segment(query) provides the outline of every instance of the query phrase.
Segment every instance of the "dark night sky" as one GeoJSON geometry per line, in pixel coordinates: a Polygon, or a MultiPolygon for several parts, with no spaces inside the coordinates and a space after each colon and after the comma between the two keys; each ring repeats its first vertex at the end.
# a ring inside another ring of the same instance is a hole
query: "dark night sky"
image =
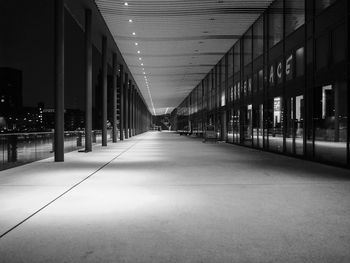
{"type": "MultiPolygon", "coordinates": [[[[5,15],[1,15],[1,25],[3,52],[0,51],[0,66],[15,68],[23,71],[23,96],[24,106],[36,106],[38,102],[44,102],[46,108],[53,108],[54,95],[54,38],[53,1],[42,0],[34,1],[10,0],[1,0],[5,15]]],[[[69,14],[66,13],[65,20],[66,26],[65,85],[65,100],[66,108],[77,109],[84,109],[84,34],[69,14]]],[[[100,58],[95,55],[95,60],[100,58]]]]}

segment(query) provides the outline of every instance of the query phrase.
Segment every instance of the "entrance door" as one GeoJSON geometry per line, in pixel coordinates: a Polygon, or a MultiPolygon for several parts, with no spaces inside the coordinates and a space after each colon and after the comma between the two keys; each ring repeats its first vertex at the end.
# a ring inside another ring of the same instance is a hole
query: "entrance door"
{"type": "Polygon", "coordinates": [[[303,94],[298,96],[287,99],[287,103],[286,108],[287,112],[286,143],[286,149],[287,153],[299,155],[303,155],[304,151],[303,152],[304,146],[303,148],[304,122],[303,112],[304,110],[304,98],[303,94]]]}

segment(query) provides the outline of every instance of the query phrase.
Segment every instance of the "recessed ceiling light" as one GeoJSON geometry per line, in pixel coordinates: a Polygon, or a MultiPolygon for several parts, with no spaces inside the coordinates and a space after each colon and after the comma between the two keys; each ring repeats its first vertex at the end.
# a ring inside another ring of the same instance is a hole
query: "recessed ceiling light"
{"type": "Polygon", "coordinates": [[[137,51],[138,54],[140,54],[140,51],[137,51]]]}
{"type": "Polygon", "coordinates": [[[142,66],[145,64],[141,63],[141,67],[142,66]]]}
{"type": "Polygon", "coordinates": [[[140,62],[142,59],[143,58],[139,58],[140,62]]]}
{"type": "Polygon", "coordinates": [[[146,74],[144,71],[143,74],[146,74]]]}
{"type": "Polygon", "coordinates": [[[128,3],[126,2],[123,4],[126,6],[128,6],[128,3]]]}
{"type": "Polygon", "coordinates": [[[131,34],[135,36],[137,34],[134,32],[131,34]]]}
{"type": "Polygon", "coordinates": [[[138,43],[136,41],[135,45],[138,46],[138,43]]]}
{"type": "Polygon", "coordinates": [[[129,22],[132,23],[134,21],[131,19],[129,19],[129,22]]]}

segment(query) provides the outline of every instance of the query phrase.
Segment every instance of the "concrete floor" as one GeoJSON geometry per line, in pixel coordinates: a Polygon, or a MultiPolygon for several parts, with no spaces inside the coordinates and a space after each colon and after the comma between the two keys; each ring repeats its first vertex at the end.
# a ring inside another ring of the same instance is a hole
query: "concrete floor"
{"type": "Polygon", "coordinates": [[[199,262],[350,262],[350,171],[226,144],[203,144],[200,140],[180,136],[176,134],[152,132],[104,148],[95,146],[94,152],[88,154],[75,152],[67,154],[65,163],[54,163],[49,159],[9,170],[0,172],[0,235],[18,224],[20,224],[0,239],[0,262],[199,262]]]}

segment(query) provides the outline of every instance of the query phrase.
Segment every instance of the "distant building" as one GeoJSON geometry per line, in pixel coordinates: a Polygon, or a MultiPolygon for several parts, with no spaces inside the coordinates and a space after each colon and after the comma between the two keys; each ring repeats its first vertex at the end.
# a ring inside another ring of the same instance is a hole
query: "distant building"
{"type": "Polygon", "coordinates": [[[23,106],[22,85],[22,72],[16,69],[3,67],[0,67],[0,116],[1,120],[0,125],[0,130],[11,130],[15,129],[15,121],[16,117],[21,111],[23,106]]]}

